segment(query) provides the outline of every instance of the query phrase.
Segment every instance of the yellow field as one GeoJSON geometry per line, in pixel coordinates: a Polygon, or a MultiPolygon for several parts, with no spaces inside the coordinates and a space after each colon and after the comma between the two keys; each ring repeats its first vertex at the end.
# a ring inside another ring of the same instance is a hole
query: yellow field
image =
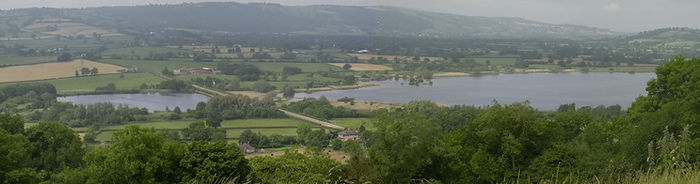
{"type": "MultiPolygon", "coordinates": [[[[385,66],[381,65],[369,64],[360,64],[352,63],[349,65],[353,66],[349,69],[355,71],[378,71],[393,70],[392,68],[385,66]]],[[[328,64],[342,68],[346,63],[328,63],[328,64]]]]}
{"type": "Polygon", "coordinates": [[[125,69],[125,68],[113,65],[94,62],[86,60],[76,60],[69,62],[61,62],[30,65],[19,66],[0,68],[0,83],[7,82],[32,81],[37,80],[41,80],[63,78],[75,76],[75,71],[84,67],[92,69],[93,67],[97,67],[99,75],[100,74],[120,73],[117,71],[125,69]]]}

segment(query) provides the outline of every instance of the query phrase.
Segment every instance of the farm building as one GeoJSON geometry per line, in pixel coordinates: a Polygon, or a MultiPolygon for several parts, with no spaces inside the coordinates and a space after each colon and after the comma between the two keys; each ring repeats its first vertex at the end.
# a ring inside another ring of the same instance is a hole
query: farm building
{"type": "Polygon", "coordinates": [[[173,74],[176,75],[188,75],[207,74],[214,74],[219,72],[209,68],[203,68],[199,69],[189,68],[180,68],[182,69],[177,69],[173,71],[173,74]]]}
{"type": "Polygon", "coordinates": [[[242,153],[247,154],[253,153],[255,152],[255,148],[254,148],[247,143],[244,143],[239,145],[239,148],[242,153]]]}
{"type": "Polygon", "coordinates": [[[359,137],[359,135],[357,131],[353,130],[347,130],[347,129],[340,132],[338,132],[338,138],[342,140],[342,141],[353,140],[357,140],[359,137]]]}

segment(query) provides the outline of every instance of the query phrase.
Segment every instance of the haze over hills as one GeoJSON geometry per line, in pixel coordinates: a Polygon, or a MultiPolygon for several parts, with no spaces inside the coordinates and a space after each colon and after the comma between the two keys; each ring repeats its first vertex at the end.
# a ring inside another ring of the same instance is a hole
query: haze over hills
{"type": "Polygon", "coordinates": [[[623,34],[608,30],[584,26],[551,24],[517,18],[501,18],[466,16],[422,11],[392,7],[368,7],[327,5],[305,6],[283,6],[276,4],[217,2],[209,3],[190,3],[174,5],[157,5],[76,9],[31,9],[13,10],[19,12],[30,12],[63,17],[100,27],[115,29],[128,29],[144,31],[172,28],[241,33],[287,33],[333,35],[374,35],[409,36],[443,38],[476,38],[521,39],[544,38],[569,39],[594,39],[615,37],[623,34]]]}

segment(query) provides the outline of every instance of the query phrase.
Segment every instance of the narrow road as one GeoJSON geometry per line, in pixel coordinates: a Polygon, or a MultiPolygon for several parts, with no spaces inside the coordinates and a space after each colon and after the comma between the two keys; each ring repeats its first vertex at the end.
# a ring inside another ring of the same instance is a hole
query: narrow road
{"type": "Polygon", "coordinates": [[[209,89],[196,85],[193,84],[192,86],[197,89],[200,90],[215,94],[217,94],[223,96],[228,96],[229,94],[224,93],[217,91],[209,89]]]}
{"type": "Polygon", "coordinates": [[[289,116],[290,116],[304,120],[321,125],[322,126],[331,128],[335,129],[344,130],[345,128],[340,126],[323,121],[319,120],[309,117],[280,109],[278,110],[289,116]]]}

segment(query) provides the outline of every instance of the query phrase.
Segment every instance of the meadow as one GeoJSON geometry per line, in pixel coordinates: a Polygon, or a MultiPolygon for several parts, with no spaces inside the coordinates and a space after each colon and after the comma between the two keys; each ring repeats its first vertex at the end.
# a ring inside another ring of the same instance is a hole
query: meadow
{"type": "Polygon", "coordinates": [[[8,55],[0,55],[0,66],[6,65],[24,65],[42,63],[54,61],[56,61],[56,57],[27,57],[8,55]]]}

